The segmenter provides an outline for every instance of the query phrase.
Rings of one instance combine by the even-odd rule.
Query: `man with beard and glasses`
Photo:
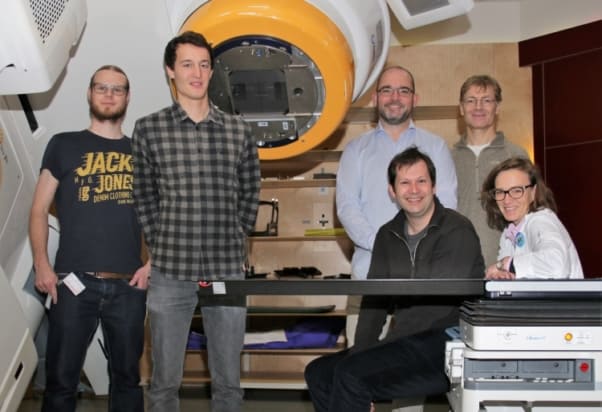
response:
[[[130,139],[124,135],[121,128],[129,100],[129,81],[124,71],[115,65],[101,66],[92,76],[87,93],[90,110],[90,126],[86,130],[56,134],[49,142],[43,157],[40,175],[36,186],[30,218],[30,237],[34,259],[35,286],[53,300],[48,313],[49,325],[46,359],[46,383],[42,411],[75,411],[77,389],[88,346],[100,322],[102,328],[110,382],[109,395],[109,411],[144,411],[143,392],[140,385],[139,362],[143,349],[147,283],[150,270],[150,261],[143,265],[141,258],[141,229],[134,209],[132,192],[133,170]],[[60,227],[60,239],[54,267],[50,264],[47,250],[49,209],[54,200]]]
[[[377,107],[379,121],[377,127],[350,142],[345,148],[340,161],[336,186],[336,204],[338,217],[354,244],[354,252],[352,258],[352,275],[354,279],[365,279],[368,271],[374,242],[378,229],[397,214],[399,207],[394,198],[389,197],[387,186],[387,166],[393,157],[411,146],[415,146],[433,160],[438,173],[438,198],[445,207],[455,209],[457,204],[456,192],[457,186],[455,167],[446,143],[443,139],[423,129],[416,127],[412,119],[412,112],[418,102],[413,75],[409,70],[400,66],[391,66],[382,71],[377,81],[376,89],[372,96],[372,102]],[[349,346],[353,346],[359,301],[355,296],[348,299],[348,312],[346,332]]]

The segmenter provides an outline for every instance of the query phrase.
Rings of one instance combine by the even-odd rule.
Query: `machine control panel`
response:
[[[465,358],[464,363],[464,388],[471,389],[508,390],[511,385],[517,390],[523,389],[558,390],[562,389],[581,390],[594,390],[594,359],[473,359]]]

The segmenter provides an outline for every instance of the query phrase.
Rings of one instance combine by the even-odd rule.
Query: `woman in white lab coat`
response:
[[[481,197],[482,205],[486,212],[489,226],[503,231],[500,240],[500,245],[497,262],[486,269],[485,279],[570,279],[583,278],[583,272],[576,248],[567,231],[556,215],[556,205],[552,192],[546,185],[538,169],[530,160],[523,158],[510,158],[497,165],[490,173],[484,182]]]

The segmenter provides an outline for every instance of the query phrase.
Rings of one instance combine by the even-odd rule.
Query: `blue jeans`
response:
[[[305,377],[316,412],[368,412],[372,401],[405,398],[413,398],[445,393],[449,385],[444,370],[445,344],[449,337],[444,330],[432,330],[411,336],[399,338],[393,341],[376,345],[362,351],[345,350],[334,354],[321,357],[308,364],[305,370]]]
[[[109,388],[109,412],[144,412],[143,391],[140,384],[139,361],[143,350],[144,338],[144,321],[146,313],[146,291],[130,286],[126,280],[114,279],[100,279],[78,272],[78,277],[87,288],[76,297],[63,283],[57,287],[58,300],[56,305],[52,305],[49,311],[49,327],[46,358],[46,387],[43,401],[42,412],[65,412],[76,411],[76,393],[87,349],[100,321],[104,339],[104,348],[108,358]]]
[[[179,412],[178,392],[182,380],[184,359],[191,321],[196,307],[199,302],[198,291],[199,285],[195,282],[168,279],[153,266],[149,287],[148,304],[153,364],[151,381],[147,393],[147,404],[148,412]],[[240,354],[243,346],[246,317],[246,308],[243,300],[221,304],[218,298],[201,301],[203,327],[207,340],[208,364],[211,377],[212,405],[212,412],[236,412],[242,410],[243,392],[240,386]]]

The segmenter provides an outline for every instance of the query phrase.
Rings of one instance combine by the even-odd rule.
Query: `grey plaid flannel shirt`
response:
[[[246,255],[246,237],[254,227],[258,205],[260,185],[260,168],[255,140],[248,125],[242,119],[224,113],[211,105],[208,118],[196,125],[177,102],[173,105],[137,120],[132,139],[132,150],[134,162],[134,195],[135,205],[151,255],[152,263],[169,278],[180,280],[216,280],[240,276]]]

